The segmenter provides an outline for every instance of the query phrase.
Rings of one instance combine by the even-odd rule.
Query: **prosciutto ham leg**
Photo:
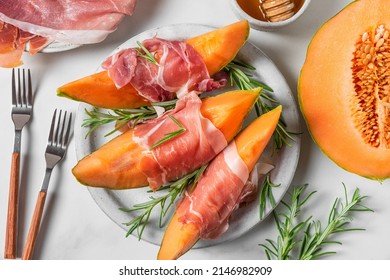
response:
[[[249,173],[255,165],[271,137],[277,125],[281,112],[281,106],[257,119],[241,132],[231,144],[211,162],[199,180],[194,190],[184,196],[183,200],[178,204],[176,212],[166,230],[157,259],[175,259],[179,257],[183,254],[195,244],[199,238],[205,239],[217,237],[228,229],[228,222],[233,212],[247,194],[246,184],[249,178]]]

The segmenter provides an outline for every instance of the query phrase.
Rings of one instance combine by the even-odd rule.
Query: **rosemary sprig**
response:
[[[304,260],[316,259],[329,254],[334,254],[337,252],[329,251],[323,251],[323,246],[329,244],[337,244],[341,245],[343,243],[329,239],[330,236],[337,233],[360,230],[366,230],[362,228],[348,228],[345,226],[349,225],[352,220],[350,213],[357,211],[367,211],[374,212],[370,208],[366,207],[362,203],[366,196],[361,196],[358,189],[356,188],[352,196],[351,200],[349,200],[345,186],[344,185],[345,203],[340,202],[339,198],[336,199],[331,209],[326,227],[323,230],[321,224],[318,220],[307,225],[302,242],[299,259]]]
[[[287,212],[278,214],[274,212],[274,216],[279,235],[276,241],[267,239],[268,245],[260,244],[265,250],[266,255],[269,260],[274,258],[284,260],[293,258],[293,250],[298,249],[300,254],[296,257],[303,260],[316,259],[329,254],[336,254],[332,251],[323,251],[323,246],[330,244],[342,244],[339,242],[328,239],[337,233],[358,230],[365,230],[360,228],[350,228],[346,227],[352,222],[351,212],[358,211],[373,211],[361,203],[367,196],[361,196],[358,189],[356,188],[350,201],[344,185],[345,202],[341,204],[339,198],[336,199],[331,209],[326,227],[323,229],[320,220],[313,221],[311,216],[300,222],[296,221],[304,205],[315,192],[311,192],[308,196],[302,198],[302,194],[306,186],[294,188],[290,204],[283,202],[281,203],[287,208]]]
[[[233,60],[223,69],[229,74],[231,85],[237,84],[238,87],[243,90],[249,90],[257,87],[261,87],[265,90],[270,91],[268,92],[273,92],[272,88],[260,82],[253,79],[253,75],[249,73],[242,70],[242,68],[249,70],[256,70],[256,68],[251,65],[241,61]],[[265,94],[266,98],[269,97]]]
[[[84,119],[81,127],[88,127],[90,128],[85,137],[86,138],[97,128],[102,125],[108,124],[112,122],[120,122],[123,126],[116,127],[104,136],[108,136],[112,134],[118,130],[129,122],[133,121],[133,125],[137,124],[139,121],[144,120],[150,119],[156,117],[156,113],[153,108],[145,107],[141,107],[137,109],[121,110],[114,110],[105,112],[101,111],[97,108],[94,108],[90,111],[86,109],[85,111],[89,118]]]
[[[121,208],[119,209],[125,212],[133,212],[142,211],[141,213],[130,221],[124,224],[130,227],[126,235],[127,238],[131,234],[136,230],[137,230],[138,239],[140,240],[145,229],[149,221],[152,211],[156,206],[160,205],[161,209],[159,219],[159,226],[162,227],[163,225],[163,220],[167,213],[178,197],[182,195],[183,191],[189,186],[192,185],[192,190],[196,185],[200,177],[203,173],[207,166],[206,164],[200,168],[185,176],[177,180],[166,185],[158,191],[168,190],[168,191],[165,195],[157,197],[150,196],[148,201],[135,205],[129,209]]]
[[[274,198],[272,189],[281,185],[279,184],[277,185],[272,183],[269,174],[267,174],[265,178],[262,186],[260,191],[259,202],[259,214],[260,220],[263,220],[264,215],[267,205],[267,203],[271,203],[270,204],[273,209],[275,206],[275,200]]]
[[[158,117],[154,106],[163,107],[165,111],[169,110],[175,107],[177,99],[174,100],[161,102],[152,103],[151,106],[144,106],[139,108],[133,109],[120,109],[112,110],[104,112],[95,107],[91,110],[84,110],[88,116],[82,123],[82,127],[88,127],[90,128],[88,132],[85,137],[87,138],[95,129],[102,125],[108,124],[114,122],[118,122],[122,125],[116,127],[104,136],[108,136],[112,134],[128,123],[132,121],[132,127],[141,122]]]
[[[178,136],[186,131],[186,129],[177,119],[170,115],[168,116],[179,128],[178,130],[174,131],[164,134],[164,137],[158,141],[153,145],[150,148],[151,151],[160,145]]]
[[[250,70],[255,70],[256,68],[244,62],[235,60],[226,65],[224,69],[228,74],[232,85],[236,84],[240,89],[244,90],[248,90],[253,89],[257,87],[262,87],[263,89],[260,97],[255,105],[255,109],[258,116],[259,116],[263,113],[267,113],[281,104],[275,99],[269,96],[265,91],[273,92],[272,88],[260,82],[253,79],[253,75],[247,71]],[[287,126],[283,118],[280,118],[279,122],[273,136],[273,151],[279,150],[285,145],[291,146],[291,141],[296,141],[292,135],[296,133],[286,131]]]
[[[140,49],[136,48],[136,50],[139,56],[144,58],[151,62],[152,63],[158,65],[158,64],[157,60],[156,60],[154,55],[149,52],[149,51],[141,42],[137,41],[137,45],[138,45]]]
[[[274,212],[273,213],[275,221],[279,234],[279,235],[276,241],[266,239],[270,246],[260,244],[260,246],[264,247],[268,259],[276,258],[280,260],[286,260],[290,258],[290,253],[299,241],[295,241],[298,234],[309,221],[311,217],[307,218],[306,220],[295,225],[294,222],[300,213],[302,207],[307,201],[315,192],[311,192],[308,196],[302,198],[302,194],[307,186],[306,185],[294,188],[293,193],[291,196],[291,203],[290,205],[282,201],[281,203],[288,209],[287,213],[279,214],[279,215]]]

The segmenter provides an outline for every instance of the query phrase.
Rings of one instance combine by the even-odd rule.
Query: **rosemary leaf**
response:
[[[270,175],[268,174],[265,178],[261,188],[260,194],[259,205],[259,214],[260,220],[263,220],[264,214],[268,203],[270,204],[273,209],[275,206],[275,200],[273,194],[272,189],[281,185],[277,185],[273,184],[270,179]]]
[[[228,64],[231,66],[234,65],[238,66],[251,70],[256,70],[256,68],[249,64],[242,61],[234,60]]]
[[[137,41],[137,45],[138,45],[140,49],[136,49],[138,55],[146,59],[152,63],[158,65],[158,63],[155,58],[149,51],[141,42]]]
[[[86,114],[89,117],[83,120],[82,126],[90,128],[88,132],[85,137],[87,138],[94,130],[100,126],[112,123],[117,122],[121,123],[121,125],[116,127],[104,136],[109,136],[121,128],[131,122],[132,127],[141,122],[145,122],[146,121],[157,117],[157,113],[154,107],[155,106],[163,107],[165,111],[169,110],[174,108],[177,101],[175,98],[174,100],[152,103],[151,106],[144,106],[139,108],[131,109],[117,109],[104,112],[95,107],[91,110],[85,110]]]
[[[180,128],[178,130],[174,131],[164,134],[164,137],[155,143],[155,144],[150,147],[150,150],[152,150],[159,146],[160,145],[178,136],[186,131],[186,130],[182,124],[175,118],[173,116],[169,115],[168,117]]]

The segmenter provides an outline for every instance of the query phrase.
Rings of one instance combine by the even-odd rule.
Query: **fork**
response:
[[[12,156],[9,193],[6,233],[4,258],[9,259],[16,259],[17,230],[18,208],[19,180],[20,163],[21,143],[22,129],[30,120],[32,113],[32,95],[31,74],[29,68],[27,72],[27,89],[26,86],[26,77],[24,68],[21,75],[20,69],[18,69],[18,75],[17,87],[16,84],[15,69],[12,70],[12,109],[11,116],[15,129],[14,148]]]
[[[60,110],[58,118],[56,117],[57,113],[55,109],[51,124],[47,147],[45,152],[46,170],[41,190],[39,192],[35,207],[27,238],[22,257],[23,260],[27,260],[32,259],[37,236],[38,234],[43,212],[47,192],[52,171],[57,164],[64,156],[66,152],[68,144],[72,118],[72,113],[70,113],[68,119],[66,110],[62,118],[62,110]]]

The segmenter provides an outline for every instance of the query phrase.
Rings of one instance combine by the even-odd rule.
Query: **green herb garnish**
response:
[[[130,122],[132,122],[132,127],[133,127],[140,122],[143,122],[157,117],[157,113],[154,106],[162,107],[166,111],[174,108],[176,103],[177,99],[174,100],[161,102],[157,102],[150,104],[153,106],[144,106],[139,108],[131,109],[119,109],[107,111],[104,112],[95,107],[91,110],[84,109],[89,118],[84,119],[81,127],[91,127],[85,137],[87,138],[95,129],[102,125],[109,124],[113,122],[117,122],[121,123],[121,126],[117,126],[112,130],[104,136],[109,136]]]
[[[307,186],[306,185],[300,187],[294,188],[293,193],[291,196],[291,202],[292,203],[288,204],[283,201],[281,202],[287,209],[287,213],[277,214],[273,211],[275,221],[279,234],[276,241],[266,239],[270,246],[260,244],[260,246],[264,247],[268,259],[275,258],[281,260],[286,260],[290,258],[290,253],[297,244],[296,237],[309,221],[311,217],[304,221],[299,223],[295,224],[295,220],[300,213],[302,207],[315,192],[310,193],[308,196],[302,198],[302,193]]]
[[[270,175],[268,173],[265,178],[262,186],[260,191],[259,208],[259,214],[260,220],[263,220],[264,214],[268,203],[270,204],[273,209],[276,205],[272,189],[276,187],[280,187],[280,184],[276,185],[272,183],[270,179]]]
[[[337,244],[341,245],[342,243],[337,241],[329,240],[330,235],[337,233],[360,230],[366,230],[362,228],[346,228],[352,220],[351,212],[361,211],[370,212],[374,211],[367,207],[362,204],[362,203],[366,196],[361,196],[358,189],[356,188],[352,196],[351,200],[349,200],[345,186],[344,185],[345,200],[343,204],[339,198],[336,199],[331,209],[326,227],[322,229],[321,223],[317,221],[311,223],[306,226],[304,237],[302,241],[299,259],[304,260],[316,259],[323,256],[337,253],[330,251],[322,251],[323,246],[327,244]]]
[[[163,219],[166,215],[168,211],[177,199],[183,192],[188,186],[192,185],[192,189],[195,187],[200,177],[203,173],[207,166],[205,165],[200,168],[176,181],[170,183],[159,189],[159,191],[163,191],[168,190],[167,194],[159,197],[150,196],[148,201],[135,205],[129,209],[121,208],[119,209],[125,212],[133,212],[142,211],[139,215],[134,218],[129,222],[124,224],[130,227],[126,235],[127,238],[131,234],[137,229],[138,239],[140,240],[148,222],[153,209],[160,204],[161,209],[159,219],[159,226],[162,227],[163,225]]]
[[[178,136],[186,131],[185,127],[175,118],[173,116],[169,115],[168,117],[179,127],[179,129],[175,131],[164,134],[164,137],[158,141],[153,145],[150,148],[151,151],[160,145]]]
[[[152,63],[158,65],[158,62],[156,60],[154,55],[149,52],[149,51],[141,42],[137,41],[137,45],[138,45],[140,49],[135,48],[139,56],[144,58],[151,62]]]
[[[313,221],[312,216],[305,219],[297,219],[302,213],[302,208],[304,205],[315,192],[315,190],[306,196],[302,194],[307,186],[303,186],[294,188],[290,203],[281,202],[288,211],[278,214],[274,211],[274,215],[275,221],[279,234],[276,241],[267,239],[268,245],[260,244],[264,249],[268,259],[274,259],[285,260],[294,258],[304,260],[316,259],[323,256],[337,253],[332,251],[323,251],[323,247],[329,244],[342,244],[329,238],[338,233],[356,230],[365,230],[361,228],[347,228],[352,220],[351,213],[357,211],[373,211],[362,204],[366,196],[361,196],[358,189],[356,188],[350,201],[344,185],[345,202],[341,203],[339,198],[336,199],[331,209],[326,227],[323,228],[320,221]]]
[[[224,70],[229,74],[230,80],[232,87],[235,83],[240,89],[245,90],[250,90],[257,87],[261,87],[265,90],[270,91],[268,92],[273,92],[272,88],[260,82],[253,79],[253,75],[249,73],[242,70],[241,68],[242,68],[253,71],[257,69],[251,65],[241,61],[236,60],[232,60],[227,66],[225,66]]]

